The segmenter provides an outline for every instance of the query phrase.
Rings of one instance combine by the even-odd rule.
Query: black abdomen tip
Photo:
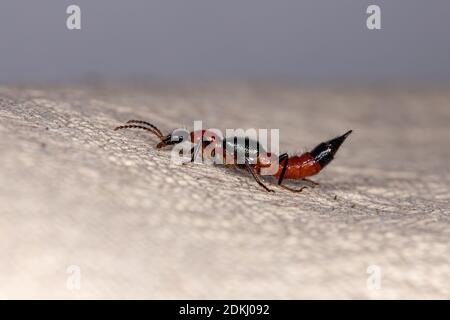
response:
[[[324,142],[315,147],[310,153],[319,164],[320,164],[321,168],[325,167],[333,159],[335,154],[341,145],[345,140],[352,132],[352,130],[349,130],[341,136],[339,136],[326,142]]]
[[[342,136],[344,139],[354,131],[352,130],[347,131],[345,134],[342,135]]]

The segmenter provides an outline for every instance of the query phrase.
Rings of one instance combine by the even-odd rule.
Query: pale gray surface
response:
[[[0,298],[26,297],[65,298],[415,298],[450,298],[450,128],[450,95],[448,91],[398,90],[309,90],[298,88],[236,85],[225,88],[206,86],[188,90],[182,88],[116,89],[28,89],[0,88]],[[130,118],[149,119],[166,131],[180,125],[192,126],[192,120],[201,119],[209,127],[230,128],[241,127],[281,128],[281,149],[294,152],[351,129],[356,130],[341,149],[336,160],[317,177],[320,187],[296,194],[276,188],[276,194],[265,193],[247,174],[205,165],[192,165],[170,168],[170,152],[153,149],[156,140],[144,132],[113,132],[112,127]],[[82,278],[80,290],[66,290],[66,267],[80,265]],[[368,265],[378,265],[382,270],[381,289],[374,292],[366,288]]]

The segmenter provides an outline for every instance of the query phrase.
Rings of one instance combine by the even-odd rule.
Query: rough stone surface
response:
[[[382,298],[450,298],[450,94],[448,90],[362,90],[318,89],[244,84],[221,86],[124,88],[117,87],[31,88],[0,87],[0,298]],[[144,132],[111,130],[117,125],[131,118],[150,120],[165,131],[181,126],[192,127],[192,120],[203,120],[205,127],[228,128],[280,128],[281,151],[298,152],[352,128],[355,132],[342,147],[336,159],[315,179],[321,186],[296,194],[277,188],[275,194],[265,193],[247,173],[206,165],[174,166],[170,164],[170,152],[153,149],[157,139]],[[79,290],[67,289],[73,278],[68,272],[73,264],[81,269],[81,286]],[[379,291],[366,283],[376,278],[377,269],[381,274]]]

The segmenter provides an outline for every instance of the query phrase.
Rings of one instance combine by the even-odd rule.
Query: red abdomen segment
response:
[[[285,174],[283,179],[293,179],[298,180],[310,176],[317,174],[321,169],[320,165],[314,158],[310,153],[306,153],[300,156],[294,156],[289,158]],[[279,178],[283,169],[284,162],[279,163],[279,168],[276,177]]]

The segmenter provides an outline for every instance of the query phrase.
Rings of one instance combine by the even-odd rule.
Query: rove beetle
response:
[[[207,130],[202,130],[197,132],[193,131],[189,133],[191,141],[195,145],[191,150],[191,163],[195,159],[200,149],[203,151],[209,145],[214,143],[214,152],[219,153],[224,159],[229,155],[226,150],[234,150],[234,161],[233,165],[249,171],[257,183],[270,193],[275,191],[268,188],[261,180],[259,176],[262,168],[269,167],[273,160],[270,153],[265,151],[261,146],[258,141],[253,141],[247,137],[244,139],[238,139],[237,137],[225,138],[219,141],[213,136],[209,135]],[[312,176],[318,173],[333,160],[335,154],[345,140],[352,133],[352,129],[342,135],[317,145],[312,151],[298,155],[290,156],[286,153],[281,154],[278,158],[278,169],[273,176],[278,179],[278,185],[292,192],[300,192],[307,186],[304,186],[299,189],[295,189],[282,185],[283,179],[298,180],[302,180],[308,182],[314,186],[319,184],[306,178]],[[183,137],[176,137],[171,134],[165,135],[155,126],[148,122],[139,120],[129,120],[126,125],[116,127],[114,130],[130,128],[136,128],[145,130],[150,132],[157,136],[161,141],[155,146],[158,149],[183,142]],[[238,157],[242,157],[242,162],[236,162]],[[213,153],[208,156],[215,157]]]

